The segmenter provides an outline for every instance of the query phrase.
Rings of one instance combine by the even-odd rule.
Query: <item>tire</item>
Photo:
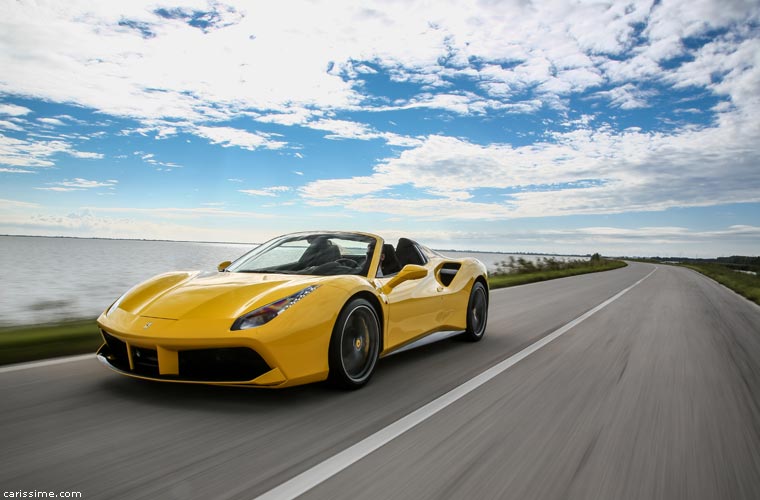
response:
[[[462,337],[464,341],[475,342],[479,341],[483,338],[486,329],[488,312],[488,295],[485,286],[480,282],[475,282],[471,290],[466,313],[467,315],[467,328]]]
[[[349,301],[340,313],[333,330],[330,343],[328,356],[329,368],[329,381],[335,386],[345,389],[357,389],[365,385],[372,376],[379,355],[380,339],[380,323],[375,310],[371,303],[361,297]]]

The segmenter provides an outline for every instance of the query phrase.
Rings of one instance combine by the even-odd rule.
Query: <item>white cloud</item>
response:
[[[53,159],[56,154],[67,154],[73,157],[91,159],[101,158],[103,154],[79,151],[69,142],[57,139],[49,140],[40,140],[32,139],[28,140],[11,138],[0,134],[0,164],[18,167],[50,167],[55,164]]]
[[[176,168],[182,168],[182,166],[172,162],[168,162],[160,161],[155,158],[155,154],[151,153],[146,153],[142,151],[137,151],[133,153],[136,156],[140,156],[141,160],[156,168],[156,170],[169,172]]]
[[[249,150],[253,150],[261,148],[268,149],[280,149],[287,145],[285,142],[271,139],[271,135],[260,133],[253,133],[243,130],[230,127],[218,127],[200,126],[195,128],[196,135],[209,139],[213,144],[220,144],[224,147],[234,146]]]
[[[198,213],[186,213],[173,220],[162,220],[155,218],[162,212],[117,212],[114,216],[101,214],[102,209],[84,209],[64,215],[60,215],[41,212],[32,214],[26,213],[5,214],[0,220],[0,232],[8,234],[18,234],[58,236],[63,235],[83,237],[110,237],[119,238],[191,240],[198,241],[261,242],[273,237],[271,233],[254,228],[248,231],[241,232],[238,227],[220,227],[219,222],[229,216],[224,214],[216,218],[214,213],[201,213],[202,216],[209,215],[208,220],[199,217]]]
[[[169,126],[159,127],[156,134],[155,138],[160,140],[161,139],[165,139],[172,136],[177,135],[178,131],[177,127]]]
[[[31,110],[25,107],[17,105],[4,103],[0,105],[0,115],[19,116],[23,116],[27,114],[31,113]]]
[[[287,112],[262,115],[255,118],[258,121],[265,123],[272,123],[289,126],[292,125],[299,125],[305,123],[315,116],[320,116],[324,113],[304,108],[296,108]]]
[[[80,178],[75,178],[75,179],[63,181],[58,184],[68,187],[74,187],[88,189],[100,187],[108,187],[116,185],[119,182],[116,180],[96,181]]]
[[[302,125],[306,127],[318,130],[322,130],[330,132],[326,137],[328,139],[349,139],[366,140],[381,139],[387,141],[389,145],[409,147],[421,144],[421,140],[416,138],[405,136],[390,132],[380,132],[366,124],[354,121],[333,119],[322,119],[314,121],[308,122]]]
[[[54,186],[50,187],[35,187],[35,189],[44,191],[63,192],[80,191],[83,189],[81,188],[68,187],[58,186]]]
[[[44,118],[39,118],[36,120],[46,125],[57,126],[61,126],[65,125],[64,122],[57,118],[43,117]]]
[[[311,204],[345,206],[360,211],[438,218],[514,217],[602,213],[758,200],[760,44],[756,29],[760,14],[754,2],[636,0],[628,2],[439,2],[353,2],[347,1],[252,4],[243,2],[178,4],[171,15],[157,11],[154,1],[142,0],[121,4],[81,1],[64,2],[51,8],[23,1],[10,3],[0,22],[0,67],[5,68],[0,86],[2,94],[84,106],[111,115],[135,118],[141,126],[129,131],[160,138],[188,132],[225,147],[278,150],[290,145],[277,135],[218,124],[243,117],[269,130],[281,126],[297,126],[325,131],[330,139],[380,140],[410,149],[379,162],[373,174],[306,183],[300,192]],[[568,122],[571,131],[547,134],[529,145],[479,144],[474,140],[436,135],[424,138],[410,137],[346,118],[349,112],[401,112],[414,109],[444,111],[439,115],[487,116],[492,113],[530,113],[549,107],[564,109],[576,94],[595,95],[624,110],[646,107],[658,86],[680,89],[704,88],[705,95],[723,100],[712,110],[715,121],[708,126],[683,126],[670,132],[618,131],[600,121]],[[41,138],[22,140],[0,136],[0,162],[10,168],[54,166],[56,154],[98,159],[101,153],[78,151],[70,140]],[[372,94],[370,83],[379,69],[397,83],[423,86],[399,98]],[[482,188],[510,190],[510,196],[484,201],[477,192]],[[192,10],[205,10],[209,24],[201,29],[187,22]],[[0,105],[0,113],[18,117],[31,113],[24,106]],[[715,38],[697,50],[683,42],[708,36]],[[242,191],[255,196],[271,196],[277,192],[263,188]],[[403,189],[420,199],[395,199]],[[50,188],[76,189],[59,184]]]
[[[631,228],[605,227],[588,227],[573,229],[563,229],[545,230],[542,234],[573,235],[579,235],[622,240],[629,242],[639,239],[662,239],[711,240],[722,237],[739,237],[760,238],[760,227],[747,225],[733,225],[721,230],[694,230],[685,227],[671,226],[654,226]]]
[[[712,257],[735,254],[754,255],[760,242],[760,227],[745,225],[711,230],[701,230],[685,227],[650,226],[644,227],[584,227],[568,228],[552,227],[537,229],[513,228],[507,231],[496,228],[492,230],[444,229],[424,229],[411,231],[396,227],[380,229],[376,232],[391,242],[400,237],[410,237],[433,248],[475,249],[500,251],[535,252],[584,255],[598,251],[607,256],[639,256]]]
[[[418,139],[391,132],[382,132],[367,124],[354,121],[331,118],[320,118],[321,113],[317,113],[312,110],[301,109],[293,112],[266,115],[257,117],[257,121],[288,126],[296,125],[307,128],[330,132],[325,137],[332,140],[348,139],[363,140],[371,140],[378,139],[386,141],[389,145],[410,147],[421,143]],[[295,153],[296,158],[303,158],[302,153]],[[395,108],[383,107],[377,110],[389,110]],[[414,106],[406,105],[407,109]],[[395,109],[403,109],[399,107]]]
[[[66,152],[75,158],[88,159],[103,159],[104,155],[100,153],[71,150]]]
[[[331,133],[327,138],[353,138],[362,139],[372,135],[371,127],[362,123],[352,121],[332,119],[323,119],[307,123],[308,128],[327,131]]]
[[[642,90],[630,83],[606,91],[600,91],[595,93],[595,95],[609,100],[612,106],[624,109],[632,109],[649,107],[648,99],[656,94],[650,90]]]
[[[9,173],[20,173],[24,174],[29,173],[37,173],[36,171],[24,169],[0,167],[0,172]]]
[[[510,236],[524,245],[541,246],[560,249],[570,249],[585,253],[599,251],[606,255],[641,256],[711,257],[739,253],[753,255],[753,250],[760,242],[760,227],[735,225],[720,229],[710,230],[697,230],[685,227],[654,226],[630,228],[608,227],[586,227],[567,229],[550,229],[531,231],[519,231]]]
[[[121,207],[85,207],[85,209],[94,213],[115,213],[158,217],[171,219],[182,218],[192,219],[200,216],[205,217],[238,217],[260,219],[268,219],[276,216],[255,212],[229,210],[213,206],[203,206],[201,207],[165,207],[143,208]]]
[[[461,115],[484,114],[490,110],[511,109],[518,103],[506,104],[497,99],[486,99],[472,92],[462,91],[454,93],[432,93],[428,92],[420,94],[407,101],[396,106],[380,108],[382,110],[409,109],[427,108],[444,110]]]
[[[63,192],[84,190],[105,187],[113,187],[119,182],[115,180],[97,181],[80,178],[73,178],[75,179],[61,181],[53,183],[50,183],[49,187],[38,187],[34,189],[41,190]]]
[[[481,145],[451,137],[431,136],[421,145],[378,163],[372,175],[312,181],[299,190],[307,202],[321,206],[335,205],[362,212],[375,212],[429,219],[494,219],[662,210],[674,207],[691,207],[744,202],[760,202],[760,172],[756,167],[760,162],[760,150],[749,145],[760,143],[760,129],[749,119],[740,122],[735,118],[720,126],[698,129],[687,127],[671,133],[649,132],[633,129],[617,133],[608,128],[580,128],[564,133],[553,133],[552,141],[517,147],[504,144]],[[506,190],[501,202],[474,198],[481,188]],[[402,199],[392,198],[393,190],[404,187],[414,191]]]
[[[745,40],[738,44],[733,42],[726,36],[704,45],[696,54],[694,60],[684,64],[674,71],[668,74],[663,78],[679,88],[694,86],[710,88],[716,95],[728,98],[731,104],[742,118],[752,120],[760,111],[760,93],[756,92],[760,85],[760,38]],[[719,116],[723,119],[734,119],[732,114],[724,113]],[[722,75],[721,79],[715,76]],[[722,109],[731,110],[731,107]],[[723,110],[718,106],[718,111]]]
[[[249,189],[237,190],[240,192],[248,195],[255,196],[263,196],[272,197],[276,196],[280,193],[286,192],[291,190],[291,188],[287,186],[274,186],[258,189]]]
[[[137,0],[126,5],[101,2],[96,5],[80,0],[48,8],[24,1],[10,3],[0,23],[0,30],[8,35],[0,41],[0,67],[6,68],[0,92],[80,105],[111,115],[135,118],[143,122],[142,133],[154,132],[159,139],[185,130],[225,146],[278,149],[286,144],[260,132],[213,126],[213,122],[246,116],[263,123],[293,126],[329,127],[333,138],[384,139],[392,145],[412,147],[417,139],[358,127],[336,130],[334,111],[430,108],[465,115],[478,115],[494,111],[530,113],[547,106],[562,109],[568,96],[612,83],[616,86],[605,94],[624,110],[645,105],[648,95],[629,86],[644,80],[674,84],[660,63],[691,51],[682,40],[729,28],[741,39],[722,38],[730,46],[757,40],[750,28],[760,22],[760,13],[753,2],[673,1],[634,0],[629,2],[470,2],[453,0],[432,5],[426,2],[345,1],[250,4],[236,1],[210,3],[187,1],[162,10],[151,0]],[[368,92],[363,79],[379,70],[388,73],[394,81],[423,84],[423,91],[391,103]],[[732,95],[741,91],[735,75],[727,74],[730,89],[721,89],[722,73],[700,72],[694,64],[675,79],[682,85],[688,82]],[[0,110],[19,116],[30,112],[25,107],[7,105]],[[473,90],[452,90],[454,80],[471,81]],[[752,60],[752,47],[746,47],[747,60]],[[206,24],[190,23],[193,15]]]
[[[18,200],[0,199],[0,208],[7,209],[26,209],[37,208],[41,206],[36,203],[22,201]]]
[[[23,131],[24,129],[16,124],[12,122],[5,120],[0,120],[0,129],[10,130],[15,131]]]

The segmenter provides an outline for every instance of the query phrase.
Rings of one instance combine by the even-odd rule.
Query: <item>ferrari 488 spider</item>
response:
[[[374,234],[350,232],[312,232],[284,235],[258,246],[233,262],[220,263],[217,271],[166,273],[139,284],[117,299],[97,320],[105,342],[98,352],[98,359],[116,371],[134,377],[164,381],[268,387],[284,387],[328,379],[335,384],[346,388],[359,388],[370,379],[378,359],[438,331],[459,332],[464,340],[479,341],[485,333],[489,299],[486,267],[473,258],[449,259],[409,239],[401,238],[395,247]]]

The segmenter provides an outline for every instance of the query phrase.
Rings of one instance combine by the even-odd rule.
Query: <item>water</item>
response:
[[[161,273],[174,270],[213,269],[223,260],[232,260],[250,249],[252,245],[177,242],[0,236],[0,267],[3,271],[0,280],[0,325],[7,325],[54,322],[74,318],[95,317],[124,292],[139,282]]]
[[[213,270],[222,261],[233,260],[255,246],[247,244],[85,239],[7,236],[0,236],[0,268],[2,272],[0,280],[0,326],[42,323],[53,323],[68,319],[96,317],[119,296],[134,285],[157,274],[178,270]],[[476,257],[493,272],[499,263],[509,259],[510,254],[490,253],[445,252],[450,257]],[[538,257],[522,256],[533,261]]]

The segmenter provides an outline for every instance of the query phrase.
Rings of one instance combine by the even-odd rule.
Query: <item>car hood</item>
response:
[[[308,286],[324,281],[326,277],[243,273],[215,272],[181,272],[161,275],[145,282],[130,290],[113,306],[135,315],[158,318],[173,319],[204,318],[235,318],[252,309],[283,298]]]

